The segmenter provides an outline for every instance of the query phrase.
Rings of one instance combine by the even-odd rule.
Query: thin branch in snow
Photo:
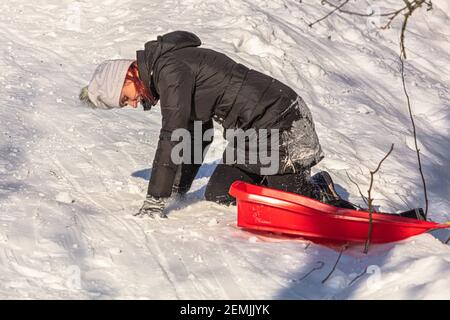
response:
[[[424,191],[425,205],[425,218],[428,214],[428,199],[426,182],[422,168],[420,152],[417,141],[417,136],[415,123],[414,118],[412,113],[412,109],[409,95],[407,91],[404,70],[404,60],[400,54],[401,68],[401,75],[403,88],[405,96],[406,96],[407,104],[413,131],[413,135],[417,157],[418,164],[423,186]],[[405,57],[406,59],[406,54]]]
[[[338,11],[345,14],[363,17],[389,17],[388,21],[385,26],[381,27],[381,29],[385,29],[390,28],[391,24],[399,14],[408,9],[407,5],[399,9],[388,12],[387,12],[376,14],[373,10],[369,13],[362,13],[344,9],[338,7],[338,5],[334,4],[327,0],[323,0],[321,4],[326,4],[334,8]]]
[[[339,12],[351,15],[353,15],[365,17],[371,17],[375,15],[376,16],[375,12],[372,9],[371,13],[362,13],[348,10],[341,8],[344,6],[339,6],[327,0],[323,0],[322,3],[322,4],[326,4],[338,10]]]
[[[390,28],[392,23],[398,15],[406,9],[407,9],[407,6],[406,6],[399,9],[398,10],[382,15],[381,14],[378,16],[389,16],[388,22],[382,27],[380,28],[382,29],[386,29]]]
[[[367,198],[363,195],[361,190],[359,186],[350,176],[346,170],[346,174],[349,180],[354,184],[355,184],[362,199],[366,205],[368,205]]]
[[[299,279],[298,280],[298,281],[302,281],[308,277],[309,275],[315,271],[322,269],[325,264],[324,262],[320,261],[318,261],[318,266],[313,268],[314,269],[312,269],[302,277]]]
[[[399,15],[403,13],[404,18],[403,19],[400,36],[400,44],[401,56],[406,59],[405,34],[410,17],[412,16],[416,9],[421,8],[423,4],[427,4],[427,12],[433,8],[431,0],[402,0],[405,4],[404,6],[398,9],[387,12],[376,14],[373,10],[369,13],[362,13],[344,9],[343,8],[348,2],[350,0],[347,0],[340,4],[335,4],[328,0],[322,0],[322,5],[326,4],[327,5],[333,8],[333,10],[323,17],[319,19],[314,22],[309,24],[309,27],[326,19],[330,16],[336,12],[344,13],[344,14],[357,16],[364,17],[388,17],[388,20],[385,26],[381,27],[381,29],[385,29],[390,28],[392,23]]]
[[[353,279],[352,280],[349,284],[348,286],[350,286],[362,277],[367,273],[367,267],[366,267],[363,272],[358,275]]]
[[[310,247],[311,243],[312,242],[308,242],[304,249],[305,250],[306,250]]]
[[[349,244],[347,243],[341,247],[341,248],[340,252],[336,261],[331,271],[327,276],[326,278],[322,280],[322,284],[324,284],[331,276],[334,272],[339,262],[344,251],[348,248]]]
[[[425,203],[425,217],[428,213],[428,197],[426,184],[421,162],[420,151],[418,147],[416,129],[412,111],[410,99],[406,87],[404,69],[404,61],[407,57],[406,53],[405,36],[409,20],[415,11],[420,8],[425,4],[427,7],[427,12],[433,9],[432,0],[403,0],[404,6],[398,9],[392,11],[379,14],[370,13],[366,14],[356,12],[342,8],[348,3],[348,0],[339,5],[335,4],[328,0],[322,0],[322,5],[326,4],[335,9],[322,18],[309,25],[311,27],[315,24],[327,18],[334,13],[338,12],[351,15],[364,16],[364,17],[379,16],[389,17],[387,24],[382,29],[389,28],[392,23],[402,12],[404,17],[403,20],[400,35],[400,51],[401,71],[401,75],[404,93],[406,97],[410,118],[412,123],[415,146],[420,174],[421,176],[424,191]]]
[[[349,0],[345,0],[343,3],[338,6],[333,10],[323,17],[309,24],[309,27],[313,27],[313,25],[322,21],[326,19],[337,11],[338,11],[343,7],[349,2]],[[325,2],[324,0],[323,2]]]
[[[368,253],[370,242],[373,226],[373,207],[372,202],[373,204],[373,199],[371,195],[374,179],[374,175],[378,172],[381,167],[382,163],[387,159],[392,152],[394,147],[393,143],[389,151],[383,158],[379,163],[377,167],[374,171],[370,171],[371,180],[370,181],[370,185],[368,191],[368,197],[369,223],[369,227],[367,239],[365,245],[364,253]]]

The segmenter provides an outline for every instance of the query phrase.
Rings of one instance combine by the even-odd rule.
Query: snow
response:
[[[293,87],[311,108],[326,157],[314,170],[329,170],[338,184],[341,195],[361,204],[356,186],[348,180],[347,174],[366,191],[370,174],[393,142],[396,147],[376,177],[374,189],[375,203],[381,210],[394,212],[423,205],[423,193],[411,136],[411,127],[399,76],[398,45],[400,21],[396,20],[390,30],[373,28],[384,21],[353,16],[333,15],[309,29],[308,24],[328,13],[329,9],[317,1],[271,0],[212,0],[158,1],[130,0],[68,1],[44,0],[34,3],[21,0],[11,0],[1,4],[0,34],[2,39],[0,62],[0,282],[0,298],[115,299],[147,298],[208,299],[345,299],[450,299],[450,248],[441,242],[449,237],[449,231],[434,232],[393,244],[372,246],[367,256],[359,246],[347,248],[329,281],[322,283],[339,256],[339,248],[326,247],[303,240],[245,232],[236,227],[236,210],[203,201],[204,188],[223,147],[220,131],[185,203],[174,203],[168,220],[133,218],[144,198],[160,125],[160,115],[157,107],[148,113],[131,109],[100,111],[88,109],[77,100],[79,89],[87,83],[96,65],[108,58],[132,58],[146,41],[173,30],[189,30],[199,35],[205,46],[224,52],[240,62],[271,75]],[[450,155],[450,34],[444,26],[449,25],[450,8],[447,0],[434,1],[434,10],[416,12],[410,22],[406,39],[407,50],[406,79],[414,110],[430,199],[430,219],[441,222],[449,221],[450,172],[448,168]],[[351,6],[362,13],[366,10],[366,1],[351,1]],[[394,8],[399,1],[385,0],[376,10]]]

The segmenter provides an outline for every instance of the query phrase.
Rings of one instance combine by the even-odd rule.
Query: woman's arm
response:
[[[155,70],[156,87],[160,96],[160,102],[162,118],[162,126],[159,138],[158,145],[153,163],[152,171],[147,194],[156,197],[170,197],[174,181],[178,166],[171,159],[172,148],[180,142],[172,140],[172,133],[177,129],[188,129],[190,118],[195,78],[189,67],[182,62],[170,57],[164,58],[164,62],[159,62],[159,66]]]

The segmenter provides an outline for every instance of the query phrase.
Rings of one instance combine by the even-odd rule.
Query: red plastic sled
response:
[[[313,199],[296,194],[236,181],[231,187],[229,193],[237,199],[238,216],[237,223],[241,228],[297,235],[314,240],[321,241],[359,243],[365,242],[367,238],[369,225],[369,212],[339,208],[319,202]],[[449,228],[450,224],[441,224],[402,217],[390,214],[373,213],[373,226],[371,238],[371,243],[384,243],[398,241],[435,229]]]

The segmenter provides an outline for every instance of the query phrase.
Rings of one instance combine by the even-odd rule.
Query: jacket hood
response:
[[[137,60],[140,76],[144,83],[150,87],[151,87],[150,81],[154,66],[156,62],[160,57],[168,52],[188,47],[197,47],[201,45],[201,41],[195,34],[185,31],[176,31],[157,37],[157,40],[150,41],[145,44],[145,49],[137,51]]]

